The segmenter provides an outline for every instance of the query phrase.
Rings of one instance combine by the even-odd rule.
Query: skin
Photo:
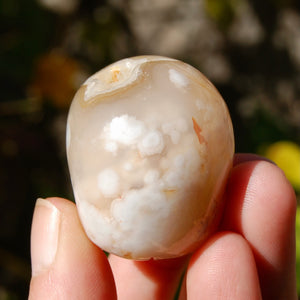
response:
[[[46,199],[59,210],[61,217],[57,254],[51,265],[36,273],[31,279],[29,299],[147,299],[173,299],[182,277],[183,278],[179,299],[297,299],[296,291],[295,258],[295,225],[296,201],[294,191],[281,170],[274,164],[258,156],[247,154],[238,154],[235,158],[233,170],[229,179],[224,197],[226,202],[223,218],[218,231],[213,235],[196,251],[188,256],[169,260],[136,262],[111,255],[107,259],[102,250],[97,247],[88,240],[80,224],[75,205],[68,200],[57,198]],[[36,248],[38,242],[37,231],[48,222],[41,222],[35,212],[32,227],[32,254]]]

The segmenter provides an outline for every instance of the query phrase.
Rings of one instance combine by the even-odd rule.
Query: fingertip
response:
[[[292,186],[286,177],[284,172],[277,165],[270,163],[266,162],[262,162],[257,164],[252,175],[251,180],[247,189],[249,194],[249,200],[251,200],[251,193],[256,194],[262,193],[261,189],[264,187],[264,194],[266,201],[266,205],[269,204],[269,208],[273,207],[274,211],[280,212],[280,214],[284,219],[282,224],[286,224],[286,221],[292,221],[293,224],[296,214],[297,204],[295,192]],[[267,204],[267,199],[269,201]]]
[[[261,299],[258,279],[257,275],[255,262],[250,248],[246,241],[239,235],[231,232],[219,232],[207,241],[205,245],[195,252],[190,261],[188,268],[186,280],[186,294],[188,299],[196,299],[201,293],[201,299]]]
[[[54,262],[57,251],[58,245],[59,234],[61,215],[60,211],[51,202],[41,198],[38,198],[36,202],[33,218],[31,233],[31,252],[32,274],[33,277],[37,276],[44,271],[50,268]]]
[[[43,199],[51,203],[60,210],[67,214],[74,214],[74,211],[76,215],[77,213],[77,211],[75,203],[67,199],[59,197],[49,197],[45,199]]]
[[[233,165],[235,166],[242,163],[252,161],[266,161],[275,165],[275,163],[269,159],[260,155],[251,153],[236,153],[234,156]]]
[[[265,161],[259,161],[261,162],[254,163],[245,192],[241,216],[242,230],[245,230],[247,226],[252,227],[257,224],[266,230],[270,228],[270,234],[279,229],[288,228],[289,230],[294,227],[294,223],[297,205],[296,200],[295,193],[291,185],[280,168],[275,165]],[[263,227],[264,224],[268,226]]]
[[[38,199],[35,209],[32,226],[31,243],[32,262],[33,276],[31,280],[29,299],[116,299],[116,293],[112,273],[109,264],[103,251],[90,242],[86,236],[80,223],[75,205],[70,201],[59,198]]]
[[[219,271],[214,269],[215,268],[214,264],[218,265],[223,263],[226,261],[230,261],[234,258],[236,253],[242,253],[244,256],[244,252],[251,256],[251,251],[245,239],[240,235],[236,233],[228,231],[223,231],[217,233],[210,238],[206,243],[193,254],[189,262],[188,269],[190,273],[197,269],[197,264],[203,263],[207,264],[208,269],[214,271],[212,272]]]
[[[295,295],[295,227],[296,199],[294,191],[281,169],[272,163],[265,161],[258,161],[254,160],[239,164],[234,167],[226,191],[227,203],[222,224],[222,229],[236,232],[242,235],[249,243],[255,256],[258,268],[264,298],[269,299],[276,296],[285,291],[283,297],[290,299],[291,295]]]
[[[117,292],[119,299],[173,299],[184,271],[186,267],[189,257],[185,256],[177,258],[160,260],[136,261],[122,258],[111,254],[109,255],[109,259],[114,275],[117,287]]]
[[[243,228],[241,228],[244,214],[252,207],[258,210],[264,208],[274,210],[275,213],[280,212],[282,217],[285,217],[289,220],[293,220],[296,212],[297,204],[294,190],[281,169],[272,163],[265,160],[250,160],[236,165],[233,169],[229,179],[225,195],[227,201],[222,224],[223,224],[222,228],[235,231],[242,232]],[[265,217],[272,215],[272,211],[265,211],[264,214]]]

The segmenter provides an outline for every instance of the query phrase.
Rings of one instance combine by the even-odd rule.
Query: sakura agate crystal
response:
[[[171,258],[184,255],[196,249],[216,228],[222,206],[222,195],[225,183],[232,165],[234,149],[234,138],[231,120],[225,103],[213,85],[197,70],[181,61],[159,56],[141,56],[121,60],[105,68],[87,79],[75,96],[70,109],[67,124],[67,155],[74,192],[80,218],[87,235],[96,245],[109,252],[127,258],[139,260]]]

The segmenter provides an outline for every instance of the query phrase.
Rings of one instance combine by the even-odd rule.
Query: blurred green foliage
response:
[[[240,0],[230,0],[226,1],[218,0],[205,0],[205,9],[207,13],[214,21],[219,27],[221,30],[225,30],[226,31],[232,22],[235,12],[235,6],[238,4],[236,3]]]

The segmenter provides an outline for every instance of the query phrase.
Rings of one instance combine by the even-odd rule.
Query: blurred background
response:
[[[0,299],[27,299],[30,276],[30,226],[36,197],[58,196],[73,199],[65,153],[65,127],[68,108],[75,92],[86,78],[106,65],[123,58],[136,55],[153,54],[168,56],[188,62],[203,72],[217,87],[228,105],[234,125],[237,152],[254,152],[268,157],[273,160],[283,169],[294,188],[299,202],[300,184],[300,2],[295,0],[128,0],[85,1],[81,0],[0,0],[0,83],[1,87],[0,106]],[[298,208],[297,227],[297,252],[298,290],[300,295],[300,213]]]

